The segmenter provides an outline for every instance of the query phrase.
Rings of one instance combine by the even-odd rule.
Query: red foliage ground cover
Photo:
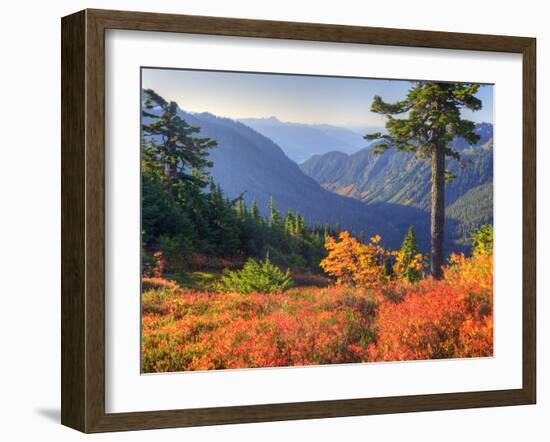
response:
[[[282,293],[209,293],[186,290],[170,282],[162,283],[156,278],[147,281],[150,287],[142,296],[142,372],[157,372],[345,363],[491,356],[493,351],[493,312],[492,255],[481,254],[471,258],[454,256],[452,265],[446,268],[444,280],[438,281],[429,278],[414,284],[401,280],[370,290],[349,286],[315,287],[298,287]]]

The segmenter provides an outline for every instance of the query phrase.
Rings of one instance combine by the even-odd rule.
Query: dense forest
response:
[[[246,257],[270,258],[275,264],[303,271],[320,272],[319,263],[323,257],[325,236],[339,232],[339,226],[309,224],[298,211],[280,212],[272,198],[264,209],[268,213],[263,216],[255,199],[249,208],[242,195],[235,198],[227,197],[219,185],[214,182],[207,170],[213,165],[208,159],[209,151],[216,148],[216,142],[212,139],[195,137],[200,128],[190,126],[177,114],[177,110],[154,92],[150,90],[145,92],[147,97],[143,113],[144,117],[142,151],[142,250],[144,266],[149,269],[155,266],[153,252],[161,252],[169,273],[190,270],[197,259],[211,258],[212,263],[218,258],[240,261]]]

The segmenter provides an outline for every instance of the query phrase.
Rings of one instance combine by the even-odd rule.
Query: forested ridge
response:
[[[142,191],[142,250],[144,266],[149,268],[155,265],[154,252],[160,252],[171,271],[191,270],[194,265],[218,258],[232,259],[238,262],[246,257],[262,258],[269,255],[275,263],[299,270],[319,272],[319,263],[324,254],[323,244],[325,236],[341,228],[337,225],[315,224],[307,221],[299,211],[287,209],[285,213],[279,210],[273,198],[262,208],[254,198],[248,206],[243,193],[231,199],[226,195],[219,184],[214,181],[209,172],[212,167],[210,152],[217,148],[217,141],[197,135],[201,134],[199,127],[191,126],[179,116],[178,109],[170,105],[153,91],[146,91],[144,114],[141,167]],[[158,112],[158,108],[164,106],[163,112]]]
[[[400,218],[408,224],[412,224],[422,233],[425,221],[420,212],[407,212],[406,208],[414,208],[428,213],[430,201],[430,165],[427,161],[413,157],[404,152],[387,152],[377,156],[372,145],[350,155],[339,152],[332,152],[312,157],[300,166],[305,173],[313,178],[323,187],[336,193],[357,199],[375,207],[379,205],[391,205],[389,212],[396,216],[401,208]],[[446,163],[446,169],[456,177],[445,185],[448,230],[446,245],[449,251],[462,250],[453,244],[466,244],[469,240],[469,232],[474,228],[493,221],[492,197],[493,165],[493,129],[490,123],[476,124],[475,132],[481,137],[476,144],[471,146],[461,139],[454,140],[451,144],[461,155],[460,162],[449,158]],[[472,197],[474,189],[478,190],[475,198]]]

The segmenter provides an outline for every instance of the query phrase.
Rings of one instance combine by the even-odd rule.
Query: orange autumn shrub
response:
[[[220,294],[211,294],[178,289],[168,295],[159,294],[156,290],[146,294],[147,300],[142,307],[142,371],[147,372],[159,372],[193,370],[310,365],[369,361],[369,345],[375,340],[371,325],[377,306],[370,294],[360,290],[350,290],[345,287],[292,289],[284,293],[269,294],[263,293],[241,294],[236,293]]]
[[[163,276],[165,268],[165,261],[162,252],[158,251],[153,253],[153,257],[155,262],[155,266],[153,267],[151,272],[152,276],[156,278],[160,278]]]
[[[381,302],[377,319],[378,329],[378,336],[375,359],[384,361],[491,356],[493,352],[492,255],[484,253],[467,258],[462,255],[453,257],[450,265],[444,270],[445,280],[437,281],[429,278],[408,289],[402,301],[397,303],[387,300]]]
[[[161,251],[157,251],[152,253],[150,257],[146,256],[146,257],[143,261],[142,276],[148,278],[161,278],[163,277],[166,265],[166,262]]]
[[[337,284],[342,285],[348,285],[369,288],[379,286],[388,280],[385,270],[385,260],[389,257],[389,253],[384,250],[378,243],[381,238],[377,235],[371,238],[369,244],[363,244],[346,231],[339,233],[339,242],[329,235],[326,239],[325,246],[328,253],[327,257],[322,260],[320,265],[326,273],[336,278]]]
[[[493,285],[493,254],[486,252],[478,252],[471,257],[467,257],[463,254],[451,254],[450,261],[450,265],[444,268],[444,279],[451,284],[463,286],[474,286],[487,293],[492,293]]]
[[[470,318],[465,321],[460,328],[460,335],[459,340],[461,348],[460,355],[459,357],[469,357],[492,356],[493,352],[493,315],[489,314],[480,320],[475,320]]]

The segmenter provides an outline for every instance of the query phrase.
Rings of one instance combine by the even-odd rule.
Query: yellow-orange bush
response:
[[[350,285],[367,288],[388,287],[391,280],[405,278],[414,270],[421,277],[423,266],[423,255],[419,253],[412,257],[406,257],[404,251],[395,251],[385,250],[379,243],[381,239],[379,235],[370,238],[370,242],[366,244],[361,243],[346,231],[339,233],[338,240],[330,236],[326,237],[325,246],[328,253],[327,257],[321,261],[320,265],[326,273],[336,278],[336,283],[340,285]],[[385,263],[393,261],[392,269],[393,275],[388,274]]]
[[[346,231],[339,233],[339,241],[328,235],[326,239],[325,247],[328,252],[327,257],[321,261],[320,265],[326,273],[336,278],[337,284],[342,285],[342,284],[369,288],[378,286],[388,280],[385,270],[385,261],[389,255],[378,243],[381,238],[377,235],[371,238],[369,244],[362,244]]]

